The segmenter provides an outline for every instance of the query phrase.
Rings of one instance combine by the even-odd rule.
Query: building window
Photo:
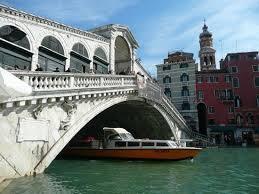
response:
[[[165,88],[164,93],[168,98],[171,98],[171,89],[169,88]]]
[[[239,126],[240,125],[243,123],[243,118],[239,113],[236,117],[236,122]]]
[[[238,70],[237,66],[232,66],[231,69],[231,73],[237,73],[238,71]]]
[[[215,112],[215,108],[213,106],[209,106],[208,111],[210,113],[214,113]]]
[[[232,106],[230,106],[228,110],[229,113],[233,113],[234,111],[234,107]]]
[[[236,96],[234,101],[235,107],[235,108],[239,108],[241,105],[241,101],[239,96]]]
[[[233,78],[232,82],[232,86],[235,88],[239,88],[239,80],[236,76],[235,78]]]
[[[233,100],[233,93],[231,89],[227,89],[226,92],[226,99],[229,100]]]
[[[214,77],[214,82],[218,82],[218,80],[219,80],[217,76]]]
[[[203,77],[197,77],[197,83],[202,83],[203,81]]]
[[[190,110],[190,106],[189,102],[183,102],[182,106],[182,110]]]
[[[180,68],[188,68],[188,63],[182,63],[181,65],[180,63]]]
[[[189,76],[185,73],[183,73],[180,78],[181,81],[189,81]]]
[[[183,86],[182,91],[182,96],[189,96],[189,91],[187,86]]]
[[[256,104],[258,108],[259,106],[259,95],[257,95],[256,98]]]
[[[198,99],[203,99],[204,98],[203,93],[203,91],[199,90],[198,93]]]
[[[163,83],[171,83],[171,77],[167,75],[167,77],[166,75],[163,79]]]
[[[259,77],[255,77],[255,86],[258,87],[259,87]]]
[[[228,122],[228,124],[235,124],[235,119],[229,119]]]
[[[253,71],[255,72],[259,72],[259,65],[253,65]]]
[[[227,75],[226,75],[225,78],[225,82],[227,83],[231,83],[231,79],[232,81],[231,76]]]
[[[163,71],[167,70],[171,70],[171,65],[164,65],[163,67]]]
[[[254,117],[252,113],[248,113],[247,116],[247,123],[250,124],[254,124]]]

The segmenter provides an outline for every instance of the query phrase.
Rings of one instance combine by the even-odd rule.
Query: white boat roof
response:
[[[123,128],[114,128],[104,127],[103,130],[106,131],[111,131],[115,132],[119,134],[130,133],[128,131]]]

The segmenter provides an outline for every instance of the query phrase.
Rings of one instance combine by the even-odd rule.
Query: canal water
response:
[[[51,194],[66,193],[71,194],[78,193],[110,193],[114,194],[119,193],[149,193],[147,194],[185,193],[259,193],[259,148],[212,148],[203,150],[201,154],[192,162],[188,161],[169,162],[139,161],[100,160],[55,160],[49,167],[44,174],[38,175],[35,178],[29,177],[20,178],[13,181],[3,192],[3,194],[17,194],[15,193],[38,194],[42,193]]]

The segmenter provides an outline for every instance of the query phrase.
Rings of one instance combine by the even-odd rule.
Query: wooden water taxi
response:
[[[158,140],[140,139],[136,139],[126,130],[122,128],[110,128],[104,127],[104,137],[102,141],[92,140],[91,139],[69,147],[63,151],[63,155],[68,156],[75,157],[96,158],[94,159],[103,158],[125,159],[150,160],[180,160],[191,159],[195,157],[201,150],[201,148],[183,146],[178,144],[174,141],[170,140]]]

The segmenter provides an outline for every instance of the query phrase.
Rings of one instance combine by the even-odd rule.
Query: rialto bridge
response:
[[[127,27],[119,25],[108,25],[88,31],[83,31],[46,19],[13,9],[8,7],[0,6],[0,66],[7,70],[32,87],[33,93],[27,96],[16,96],[0,97],[0,178],[11,178],[43,172],[69,142],[79,133],[88,130],[92,132],[104,126],[125,127],[138,137],[159,138],[168,138],[172,137],[179,142],[181,138],[185,138],[193,135],[182,117],[176,109],[164,95],[158,85],[154,83],[136,58],[136,51],[138,45],[131,32]]]

